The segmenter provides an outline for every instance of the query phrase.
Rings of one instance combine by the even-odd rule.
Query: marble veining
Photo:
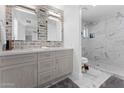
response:
[[[124,25],[123,27],[124,23],[124,15],[123,13],[119,13],[117,16],[113,16],[110,18],[103,20],[100,21],[93,25],[89,26],[88,31],[89,29],[89,33],[95,33],[95,38],[84,39],[82,40],[83,44],[82,45],[83,49],[85,49],[86,50],[82,52],[85,52],[83,56],[89,59],[90,60],[94,61],[98,63],[100,63],[104,61],[104,63],[110,65],[114,64],[122,66],[124,66],[123,59],[124,61],[124,51],[123,53],[124,47]],[[112,64],[109,64],[110,63]]]

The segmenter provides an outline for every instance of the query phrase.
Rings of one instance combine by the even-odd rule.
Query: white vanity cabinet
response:
[[[25,54],[21,55],[13,55],[0,57],[0,87],[17,87],[21,88],[32,87],[37,87],[37,55],[35,54]]]
[[[23,51],[18,53],[12,54],[15,52],[9,52],[7,55],[7,52],[4,54],[1,53],[0,56],[0,87],[12,87],[16,88],[17,87],[21,88],[32,87],[44,87],[44,86],[53,82],[54,82],[62,77],[67,75],[72,72],[73,60],[73,50],[71,49],[55,49],[51,50],[46,50],[48,51],[42,50],[35,50],[27,52],[24,51],[24,54]]]

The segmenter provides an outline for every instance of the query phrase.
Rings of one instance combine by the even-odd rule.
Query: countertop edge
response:
[[[24,49],[20,50],[22,49],[18,50],[4,51],[0,52],[0,57],[8,56],[15,55],[28,54],[34,53],[45,52],[55,51],[66,50],[74,50],[71,48],[50,48],[48,49],[26,49],[22,50]]]

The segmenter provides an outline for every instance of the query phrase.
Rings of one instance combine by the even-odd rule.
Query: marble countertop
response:
[[[59,47],[61,48],[57,47],[59,48],[54,47],[56,48],[41,48],[27,49],[22,49],[16,50],[2,51],[0,53],[0,58],[2,56],[6,56],[13,55],[22,54],[35,53],[48,51],[52,51],[63,50],[67,50],[72,48],[65,48]]]

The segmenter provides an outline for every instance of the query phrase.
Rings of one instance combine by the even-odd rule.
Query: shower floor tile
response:
[[[73,81],[74,82],[81,88],[99,88],[101,85],[102,84],[111,76],[111,74],[101,71],[98,69],[97,69],[90,67],[90,70],[86,73],[81,73],[78,79],[73,79],[75,78],[70,77]]]

